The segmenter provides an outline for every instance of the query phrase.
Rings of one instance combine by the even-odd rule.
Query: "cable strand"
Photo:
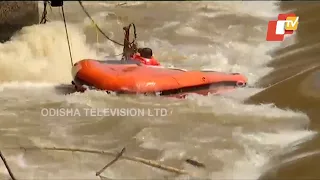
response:
[[[47,18],[47,7],[48,1],[44,1],[44,8],[41,19],[40,24],[44,24],[48,21]]]
[[[78,1],[82,9],[87,16],[92,22],[99,31],[100,33],[104,35],[107,39],[116,44],[121,46],[125,46],[124,45],[112,39],[105,34],[95,22],[93,19],[84,7],[81,1]]]
[[[66,20],[63,6],[61,6],[62,13],[64,22],[65,29],[67,40],[69,50],[70,60],[71,62],[71,66],[73,66],[73,62],[71,50],[70,45],[69,36],[68,35],[67,24]]]

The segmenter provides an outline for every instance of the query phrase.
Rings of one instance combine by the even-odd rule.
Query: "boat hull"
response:
[[[87,59],[78,62],[72,67],[73,83],[77,91],[83,92],[88,89],[94,89],[115,92],[119,94],[137,94],[154,95],[174,97],[184,97],[188,94],[193,93],[204,95],[213,94],[219,94],[241,87],[245,87],[247,82],[247,78],[239,73],[230,73],[232,74],[210,71],[188,71],[180,69],[167,68],[156,66],[146,66],[134,61],[130,62],[112,61],[100,61]]]

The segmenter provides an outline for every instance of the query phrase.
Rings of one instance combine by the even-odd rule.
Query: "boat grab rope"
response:
[[[70,46],[70,42],[68,34],[67,25],[64,11],[63,4],[61,7],[64,23],[65,29],[68,45],[70,58],[71,64],[71,66],[73,66],[73,62],[71,50]]]

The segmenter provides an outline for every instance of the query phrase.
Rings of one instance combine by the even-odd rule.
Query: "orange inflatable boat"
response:
[[[217,94],[240,87],[246,86],[247,80],[244,76],[238,73],[234,73],[230,74],[226,73],[211,71],[188,71],[180,69],[167,68],[159,66],[147,66],[136,61],[120,61],[116,60],[112,61],[101,61],[89,59],[85,59],[78,62],[72,67],[73,83],[77,91],[84,91],[88,88],[92,89],[104,90],[108,92],[115,92],[121,94],[140,94],[179,97],[183,97],[190,93],[195,93],[203,95],[207,95],[210,93]]]

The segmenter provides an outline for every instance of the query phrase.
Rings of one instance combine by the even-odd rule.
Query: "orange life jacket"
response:
[[[151,59],[142,57],[139,53],[137,53],[133,55],[132,58],[134,60],[140,61],[142,63],[146,65],[159,66],[160,66],[160,64],[152,55]]]

